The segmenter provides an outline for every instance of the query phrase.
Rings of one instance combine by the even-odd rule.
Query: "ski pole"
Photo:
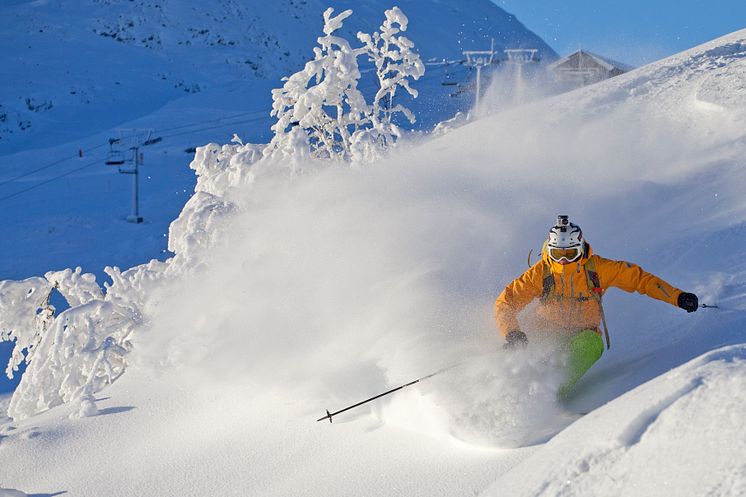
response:
[[[327,408],[326,412],[326,416],[318,419],[317,422],[327,419],[332,423],[332,417],[349,410],[367,403],[405,388],[449,370],[457,366],[455,365],[437,371],[433,373],[410,382],[370,398],[332,413],[331,414]]]

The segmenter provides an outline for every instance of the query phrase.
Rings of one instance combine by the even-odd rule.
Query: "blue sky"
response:
[[[566,55],[578,49],[580,45],[589,50],[622,62],[634,65],[641,65],[682,51],[723,35],[746,27],[746,0],[682,0],[678,1],[634,0],[615,2],[600,0],[492,0],[500,7],[516,16],[522,23],[541,37],[561,55]]]

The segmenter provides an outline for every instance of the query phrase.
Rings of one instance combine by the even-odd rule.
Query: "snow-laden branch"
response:
[[[289,77],[281,89],[272,90],[273,106],[271,114],[279,119],[272,127],[275,135],[267,150],[268,155],[279,150],[288,150],[288,141],[293,142],[293,147],[310,148],[311,155],[318,158],[345,159],[349,157],[351,135],[367,122],[368,107],[356,84],[361,77],[356,58],[364,52],[361,48],[355,49],[343,38],[332,35],[352,12],[348,10],[332,18],[333,9],[329,8],[324,14],[324,36],[317,38],[319,46],[314,48],[314,59],[306,63],[305,68]],[[307,143],[297,143],[300,136],[292,131],[297,126],[307,131]]]
[[[49,304],[49,297],[55,286],[44,278],[36,277],[20,281],[0,281],[0,341],[12,341],[16,343],[6,370],[6,375],[12,379],[22,363],[31,359],[35,352],[41,338],[54,319],[55,308]]]
[[[339,160],[368,161],[376,158],[401,136],[401,132],[391,119],[397,113],[401,113],[413,124],[416,117],[405,107],[392,103],[399,86],[414,98],[418,94],[410,85],[410,79],[419,79],[424,73],[424,66],[411,41],[400,34],[407,29],[408,19],[398,7],[385,11],[385,19],[379,31],[373,34],[358,33],[358,38],[364,45],[355,49],[343,37],[333,35],[353,12],[348,10],[334,17],[331,7],[324,14],[324,36],[317,38],[318,46],[314,48],[314,59],[308,62],[302,70],[286,78],[282,88],[273,90],[273,106],[271,115],[278,119],[272,127],[275,136],[264,154],[269,156],[280,153],[285,156],[308,150],[312,157]],[[365,56],[375,65],[378,89],[370,106],[357,86],[361,76],[357,61],[359,56]]]

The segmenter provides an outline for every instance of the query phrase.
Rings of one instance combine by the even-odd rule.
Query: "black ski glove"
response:
[[[528,344],[528,340],[526,334],[519,330],[514,330],[509,332],[506,336],[506,342],[503,347],[504,349],[509,350],[514,350],[520,348],[526,348]]]
[[[690,313],[695,311],[699,308],[698,298],[695,294],[683,292],[678,296],[678,306],[683,309]]]

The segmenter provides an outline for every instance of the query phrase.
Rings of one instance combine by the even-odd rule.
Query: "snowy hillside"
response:
[[[303,65],[321,28],[321,14],[329,5],[341,10],[352,8],[356,14],[346,25],[343,35],[353,39],[358,31],[369,32],[380,24],[383,11],[394,4],[380,0],[366,2],[306,0],[223,0],[209,4],[194,0],[88,0],[75,2],[56,0],[14,2],[0,9],[0,46],[16,48],[0,52],[0,62],[4,68],[0,89],[0,153],[6,154],[26,148],[48,146],[83,138],[147,115],[176,100],[190,101],[192,107],[204,106],[227,92],[245,104],[235,102],[232,110],[266,110],[268,88]],[[540,49],[540,55],[550,59],[557,57],[551,48],[514,18],[487,0],[454,1],[412,0],[399,3],[413,20],[410,33],[424,59],[462,59],[462,50],[489,49],[490,40],[495,37],[497,50],[527,46]],[[264,99],[254,99],[254,92],[264,93]]]
[[[80,2],[44,1],[13,1],[0,5],[0,47],[0,63],[4,69],[0,84],[0,203],[7,214],[2,233],[7,257],[0,260],[0,279],[24,278],[50,270],[80,265],[102,278],[105,264],[129,267],[165,255],[167,226],[176,217],[194,188],[194,177],[187,167],[196,147],[212,141],[226,143],[236,132],[243,140],[260,143],[270,140],[271,89],[281,87],[281,78],[299,70],[310,57],[323,23],[321,15],[328,5],[355,10],[340,33],[353,41],[358,30],[370,32],[380,25],[387,2],[258,1],[250,0],[213,2],[207,11],[203,2],[135,0],[131,1],[88,0]],[[445,2],[426,0],[400,3],[410,18],[408,33],[423,59],[461,59],[463,49],[486,49],[494,36],[497,49],[526,45],[540,48],[546,60],[556,56],[552,50],[511,16],[487,0]],[[440,85],[444,78],[467,83],[472,79],[467,67],[433,65],[415,86],[424,97],[410,104],[418,119],[415,127],[428,131],[439,121],[469,110],[474,98],[468,91],[452,96],[453,88]],[[123,222],[130,209],[130,178],[117,174],[116,168],[105,167],[109,139],[119,137],[121,130],[150,129],[161,141],[143,149],[144,163],[140,196],[144,224],[134,227]],[[360,88],[369,97],[376,85],[365,74]],[[30,247],[38,247],[33,258],[25,257]]]
[[[358,168],[301,161],[260,159],[256,145],[209,145],[198,150],[192,166],[200,176],[196,190],[168,234],[174,259],[110,273],[105,296],[89,277],[66,271],[15,284],[19,310],[35,293],[56,288],[73,307],[56,318],[48,336],[41,337],[30,368],[9,407],[15,418],[0,425],[1,484],[30,494],[66,492],[75,496],[334,495],[740,495],[746,486],[743,431],[746,262],[744,186],[746,182],[746,29],[595,86],[492,115],[434,139],[425,139],[378,163]],[[721,307],[692,314],[639,296],[610,292],[605,302],[613,346],[584,379],[568,413],[553,403],[558,378],[545,343],[514,354],[503,351],[491,318],[492,301],[503,286],[525,268],[527,249],[539,247],[556,213],[569,213],[581,226],[597,254],[632,261]],[[315,422],[328,409],[339,408],[455,363],[459,366],[386,399],[338,417],[333,424]]]

